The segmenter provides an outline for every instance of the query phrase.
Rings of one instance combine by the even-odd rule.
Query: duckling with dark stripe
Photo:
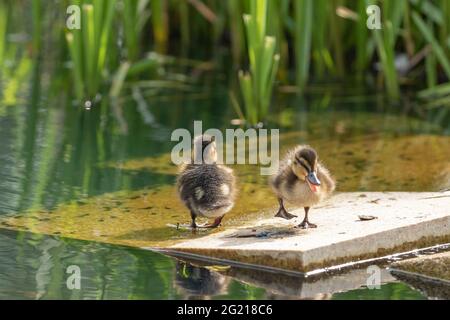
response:
[[[280,206],[276,216],[286,219],[291,219],[297,217],[285,210],[284,201],[300,207],[304,207],[305,213],[305,217],[298,227],[303,228],[317,228],[315,224],[309,222],[308,217],[309,209],[323,200],[333,192],[335,188],[335,182],[326,168],[318,160],[317,152],[309,146],[303,145],[299,145],[288,152],[285,158],[281,161],[278,172],[270,178],[270,183],[277,196]]]
[[[179,174],[177,183],[179,196],[190,211],[192,221],[191,226],[193,228],[201,227],[206,228],[214,228],[219,226],[225,214],[231,210],[234,205],[235,195],[235,178],[232,169],[225,166],[217,164],[217,153],[215,140],[213,136],[203,135],[195,138],[194,142],[193,163],[182,166]],[[214,218],[214,222],[210,224],[198,226],[195,221],[198,216],[209,218]]]

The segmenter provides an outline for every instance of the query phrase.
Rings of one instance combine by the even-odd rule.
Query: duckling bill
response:
[[[299,145],[288,152],[285,158],[281,161],[279,169],[277,173],[271,177],[270,182],[272,188],[278,198],[279,205],[279,209],[275,216],[287,219],[291,219],[297,217],[285,210],[284,201],[300,207],[304,207],[305,215],[303,221],[297,226],[301,228],[315,228],[318,226],[308,221],[308,215],[310,208],[323,200],[333,192],[335,188],[335,182],[328,171],[323,164],[319,163],[317,152],[309,146]]]
[[[193,158],[191,164],[183,165],[180,171],[177,182],[177,187],[179,195],[182,201],[190,211],[192,228],[202,227],[207,228],[214,228],[219,226],[225,214],[233,208],[235,199],[235,178],[232,169],[225,166],[217,164],[217,155],[215,139],[211,136],[203,135],[195,138],[193,144],[194,145]],[[198,226],[195,221],[198,216],[215,219],[212,224]]]

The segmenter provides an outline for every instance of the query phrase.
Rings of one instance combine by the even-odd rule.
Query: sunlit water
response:
[[[83,241],[3,230],[0,233],[0,299],[276,299],[281,298],[295,299],[297,296],[260,287],[236,280],[236,275],[231,277],[217,271],[184,263],[150,251],[120,246]],[[363,288],[335,294],[323,293],[306,298],[313,299],[423,299],[424,297],[418,292],[401,283],[382,284],[380,289],[371,290]],[[66,272],[70,266],[79,267],[81,277],[79,289],[74,289],[66,284],[72,274]],[[293,285],[301,288],[303,279],[292,279]]]

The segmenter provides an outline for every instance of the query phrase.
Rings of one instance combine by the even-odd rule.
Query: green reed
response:
[[[248,56],[250,67],[250,72],[240,70],[239,77],[240,87],[244,103],[245,115],[249,124],[254,125],[266,118],[270,105],[275,78],[277,72],[279,60],[279,56],[276,52],[276,38],[267,34],[268,8],[268,0],[250,0],[250,13],[243,16],[246,33]]]
[[[73,66],[73,70],[76,92],[79,99],[92,99],[98,92],[106,71],[106,67],[111,31],[112,22],[115,11],[116,0],[93,0],[92,2],[88,1],[73,1],[81,6],[81,29],[77,29],[71,30],[66,33],[66,38]]]
[[[137,21],[139,20],[138,0],[130,0],[126,1],[123,1],[123,16],[124,36],[127,49],[127,55],[130,60],[134,60],[138,57],[139,33],[138,25]]]
[[[247,72],[239,71],[239,83],[242,100],[235,96],[232,101],[233,106],[240,108],[237,102],[243,100],[241,113],[253,124],[265,118],[269,109],[274,83],[293,84],[298,92],[304,92],[312,82],[330,79],[343,82],[357,74],[359,80],[378,72],[380,88],[394,100],[399,98],[403,83],[419,82],[422,77],[426,78],[425,87],[432,88],[450,80],[450,3],[445,0],[230,0],[225,2],[210,0],[65,0],[62,4],[79,4],[82,8],[82,30],[66,30],[66,36],[77,98],[91,99],[105,83],[110,84],[123,63],[130,63],[129,70],[139,70],[132,65],[148,62],[139,60],[151,51],[173,54],[218,62],[224,52],[230,54],[230,71],[243,70],[249,64]],[[42,1],[33,0],[30,6],[33,16],[33,48],[40,48],[44,30],[38,19],[42,12]],[[369,30],[366,25],[367,16],[366,9],[371,3],[381,6],[382,30]],[[7,5],[0,3],[0,63],[4,59],[6,38]],[[405,73],[400,73],[397,64],[397,57],[406,54],[411,65]],[[144,71],[137,76],[145,78],[152,76]],[[131,80],[127,74],[123,82]]]
[[[2,2],[0,4],[0,68],[2,67],[5,55],[6,47],[6,35],[7,33],[8,15],[6,3]]]
[[[242,9],[243,2],[240,0],[227,0],[228,9],[229,29],[231,36],[231,51],[234,63],[237,64],[241,63],[242,56],[245,46],[245,31],[243,22],[242,18],[243,8]]]
[[[436,38],[435,38],[433,30],[431,25],[427,25],[420,16],[415,12],[413,12],[412,17],[413,20],[426,42],[431,45],[432,51],[436,58],[439,62],[443,69],[448,79],[450,79],[450,58],[445,53],[445,49],[441,46]]]
[[[123,24],[124,36],[125,43],[127,50],[127,57],[129,61],[136,61],[139,57],[141,49],[140,46],[140,38],[142,34],[144,28],[147,21],[151,15],[149,10],[147,10],[147,7],[150,1],[151,0],[122,0],[123,7],[122,16],[121,16]]]
[[[166,53],[168,44],[169,29],[168,12],[167,13],[168,5],[168,1],[164,0],[150,0],[151,15],[151,19],[153,32],[153,36],[155,45],[155,51],[159,53]]]
[[[296,75],[297,85],[301,88],[305,86],[308,81],[309,73],[311,49],[312,30],[313,20],[313,0],[299,0],[294,2],[295,12],[295,20],[296,24],[295,31],[295,41],[296,63]]]

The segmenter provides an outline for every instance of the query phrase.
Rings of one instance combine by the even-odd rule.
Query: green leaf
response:
[[[444,52],[443,48],[439,44],[436,39],[433,35],[433,31],[431,29],[416,12],[413,12],[412,15],[413,20],[419,30],[422,34],[426,40],[432,47],[432,49],[437,59],[443,68],[445,72],[448,79],[450,79],[450,63]]]
[[[306,85],[309,75],[310,58],[312,26],[313,7],[312,0],[297,0],[294,2],[296,26],[295,31],[295,41],[296,63],[297,83],[301,89]]]

